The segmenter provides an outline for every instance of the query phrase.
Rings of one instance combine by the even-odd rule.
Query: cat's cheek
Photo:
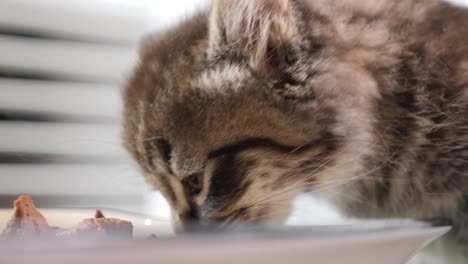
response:
[[[304,103],[296,106],[295,112],[295,116],[301,120],[301,122],[308,122],[313,121],[317,119],[317,114],[320,113],[320,115],[323,115],[324,110],[319,108],[319,104],[321,104],[317,101],[312,101],[310,102]]]

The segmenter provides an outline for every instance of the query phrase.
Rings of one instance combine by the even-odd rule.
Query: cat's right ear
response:
[[[275,53],[281,53],[285,45],[299,35],[297,27],[297,21],[292,0],[213,0],[213,4],[211,12],[209,28],[209,45],[207,54],[209,60],[215,60],[226,53],[244,58],[248,58],[250,65],[254,68],[258,68],[265,64],[268,60],[276,55]]]

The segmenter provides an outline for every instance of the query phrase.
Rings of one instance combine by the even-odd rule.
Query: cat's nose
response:
[[[202,226],[200,225],[199,218],[191,215],[191,216],[188,217],[182,220],[181,225],[183,234],[184,233],[194,233],[201,232],[201,228]]]
[[[179,224],[177,230],[178,233],[192,233],[200,231],[201,227],[200,222],[200,216],[198,210],[192,205],[191,205],[189,210],[179,215],[178,220],[179,220]]]
[[[177,233],[184,233],[193,234],[202,233],[217,232],[222,230],[221,226],[222,226],[219,222],[215,222],[207,219],[200,214],[200,210],[194,205],[190,203],[190,209],[178,215],[178,224],[176,229]]]

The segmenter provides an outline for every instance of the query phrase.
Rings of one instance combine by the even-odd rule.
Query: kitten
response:
[[[452,236],[460,243],[468,243],[468,154],[468,11],[444,2],[427,0],[214,0],[210,12],[202,13],[163,34],[148,37],[144,42],[139,63],[128,83],[125,94],[124,135],[126,146],[141,166],[147,180],[164,194],[171,206],[174,218],[180,227],[191,221],[202,224],[218,222],[222,226],[236,223],[281,222],[288,216],[293,198],[300,192],[328,191],[330,198],[343,212],[356,217],[389,218],[395,217],[423,218],[444,217],[452,220],[455,226]]]

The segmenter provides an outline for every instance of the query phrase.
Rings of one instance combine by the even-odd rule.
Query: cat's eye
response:
[[[168,163],[169,162],[171,158],[172,148],[169,142],[165,139],[161,138],[162,139],[157,139],[156,144],[156,146],[160,154],[166,163]]]
[[[195,173],[189,176],[182,180],[182,184],[183,184],[186,195],[190,197],[196,196],[200,194],[202,190],[203,186],[203,173],[199,172],[201,173]]]

